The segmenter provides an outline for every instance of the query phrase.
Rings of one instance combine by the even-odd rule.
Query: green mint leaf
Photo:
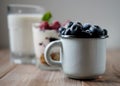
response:
[[[47,12],[43,15],[42,20],[43,21],[48,21],[49,22],[52,16],[51,12]]]

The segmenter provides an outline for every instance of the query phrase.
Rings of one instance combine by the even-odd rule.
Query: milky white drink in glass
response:
[[[44,55],[44,51],[48,43],[49,44],[51,42],[59,39],[58,35],[58,31],[56,30],[54,30],[50,29],[52,30],[49,29],[41,30],[39,26],[41,24],[39,23],[35,23],[34,25],[33,23],[33,27],[32,31],[33,29],[33,33],[34,47],[35,53],[37,60],[37,66],[41,69],[47,70],[45,69],[50,70],[57,70],[61,69],[57,67],[57,69],[55,66],[49,67],[49,66],[45,60]],[[60,60],[59,53],[59,48],[54,48],[50,54],[52,60],[60,61],[58,60]]]
[[[17,11],[21,13],[15,13],[13,8],[13,10],[11,10],[14,12],[9,14],[8,15],[8,20],[9,36],[10,42],[11,58],[10,56],[11,61],[15,62],[16,63],[29,63],[33,62],[31,63],[35,62],[34,55],[33,43],[32,32],[32,23],[38,22],[42,21],[41,20],[42,13],[29,13],[31,12],[27,13],[22,13],[21,14],[22,10],[19,10]],[[25,6],[27,5],[23,6],[24,7],[23,11],[26,9],[24,8],[29,8],[29,11],[30,9],[29,7],[31,6]],[[14,5],[16,6],[19,7],[20,5],[17,6],[18,5]],[[14,6],[13,4],[12,6],[14,7]],[[10,11],[10,8],[9,9]]]

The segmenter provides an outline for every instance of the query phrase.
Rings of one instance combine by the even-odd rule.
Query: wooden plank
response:
[[[5,76],[0,79],[0,86],[25,86],[23,85],[28,86],[44,86],[48,85],[50,86],[50,85],[54,86],[55,85],[59,86],[63,85],[68,86],[77,86],[77,85],[81,86],[81,82],[79,81],[75,82],[73,79],[69,79],[65,77],[63,73],[59,71],[43,71],[32,65],[17,65],[8,72],[7,73]],[[3,65],[3,63],[7,60],[2,58],[1,57],[2,61],[0,61],[2,65]],[[3,67],[3,68],[1,66],[0,69],[1,67],[3,71],[3,69],[5,67],[6,69],[10,69],[8,68],[4,66]],[[7,63],[6,61],[6,65],[10,66]],[[5,71],[1,72],[3,73],[7,71]]]
[[[7,49],[3,50],[5,49],[1,50],[0,51],[0,79],[4,76],[11,70],[15,67],[15,64],[11,63],[9,60],[9,50],[5,50]]]
[[[15,65],[9,62],[6,63],[6,61],[4,64],[0,65],[0,79],[3,77],[10,71],[15,67]]]
[[[77,85],[81,86],[81,82],[79,81],[74,81],[76,80],[66,78],[62,72],[58,71],[43,71],[39,69],[32,65],[19,65],[16,67],[5,76],[0,80],[0,82],[1,86],[3,85],[6,86],[25,86],[23,85],[28,86],[48,86],[46,85],[53,86],[63,86],[61,85],[65,86],[63,85],[68,86],[77,86]]]
[[[0,49],[0,59],[3,58],[7,54],[9,53],[9,50],[8,49]],[[1,61],[1,60],[0,60]]]
[[[44,71],[39,69],[33,65],[14,65],[14,63],[10,70],[10,67],[9,65],[11,64],[6,58],[8,58],[7,54],[4,58],[0,58],[0,74],[4,75],[2,77],[0,80],[0,86],[120,86],[120,50],[116,50],[107,52],[107,67],[106,71],[104,75],[99,77],[98,79],[92,80],[77,80],[66,78],[66,77],[63,72],[59,71]],[[1,71],[1,68],[4,69],[4,70],[2,73]],[[7,73],[4,74],[1,74],[5,71]],[[8,73],[5,70],[8,69],[9,69]],[[4,66],[1,66],[2,65]]]
[[[82,86],[120,86],[120,52],[116,51],[118,52],[114,51],[109,51],[107,54],[107,68],[105,74],[98,79],[89,81],[84,81],[82,82]]]

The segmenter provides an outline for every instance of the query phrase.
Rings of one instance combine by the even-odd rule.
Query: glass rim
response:
[[[37,5],[27,4],[8,4],[8,8],[9,6],[12,7],[21,7],[34,8],[44,8],[42,7]]]
[[[41,6],[32,4],[8,4],[7,7],[7,13],[10,14],[24,14],[22,13],[27,14],[34,14],[43,13],[41,14],[45,13],[45,9]]]

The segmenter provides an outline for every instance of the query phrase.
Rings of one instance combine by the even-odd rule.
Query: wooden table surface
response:
[[[107,53],[107,66],[106,71],[104,75],[99,77],[98,79],[94,80],[77,80],[66,78],[62,71],[44,71],[39,69],[33,65],[20,65],[14,64],[9,61],[9,50],[5,49],[0,49],[0,86],[120,86],[120,50],[108,50]]]

